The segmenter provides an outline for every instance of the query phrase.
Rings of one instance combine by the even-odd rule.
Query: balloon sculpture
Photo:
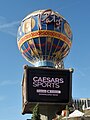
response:
[[[35,66],[46,66],[53,67],[58,66],[59,63],[61,66],[62,67],[63,58],[68,55],[69,52],[71,47],[72,41],[72,32],[69,24],[59,13],[55,12],[50,9],[46,10],[39,10],[32,13],[27,16],[22,20],[20,25],[18,29],[17,40],[18,47],[25,59]]]

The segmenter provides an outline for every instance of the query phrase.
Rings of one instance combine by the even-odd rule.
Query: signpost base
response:
[[[52,107],[45,106],[42,108],[40,108],[40,112],[41,116],[45,116],[43,118],[43,120],[52,120],[55,116],[55,115],[59,109],[59,106],[55,105],[50,106]]]

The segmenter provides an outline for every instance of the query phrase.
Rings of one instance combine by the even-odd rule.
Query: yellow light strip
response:
[[[67,44],[68,44],[69,47],[71,47],[71,41],[68,37],[61,33],[55,31],[47,30],[40,30],[32,32],[31,32],[27,34],[25,34],[18,42],[18,44],[19,50],[20,48],[24,42],[25,42],[30,39],[34,38],[43,37],[51,37],[56,38],[63,41]]]

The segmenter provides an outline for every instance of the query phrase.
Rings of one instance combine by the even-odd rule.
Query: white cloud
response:
[[[1,16],[0,17],[0,31],[11,35],[16,37],[16,35],[19,23],[21,22],[19,21],[8,22],[7,19]]]
[[[2,86],[13,85],[18,84],[18,81],[16,81],[4,80],[5,81],[0,81],[0,86]]]
[[[15,25],[16,25],[21,21],[13,21],[15,22],[7,23],[0,25],[0,29],[12,27]]]

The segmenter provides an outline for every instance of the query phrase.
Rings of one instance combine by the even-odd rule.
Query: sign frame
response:
[[[41,109],[46,106],[47,107],[48,105],[48,109],[50,106],[50,109],[53,105],[55,105],[53,106],[58,108],[58,106],[65,106],[65,105],[70,103],[72,99],[72,76],[73,70],[72,68],[68,69],[58,69],[54,68],[38,67],[30,67],[27,65],[25,66],[24,67],[24,71],[22,83],[22,108],[23,106],[22,110],[22,114],[28,113],[32,113],[33,109],[34,106],[38,103],[39,103],[40,109]],[[43,98],[43,101],[37,100],[38,97],[35,98],[33,102],[33,97],[35,90],[34,93],[33,91],[33,89],[30,89],[30,81],[31,83],[30,79],[32,75],[33,72],[32,71],[34,71],[34,74],[35,75],[39,74],[38,75],[38,76],[40,75],[38,71],[42,71],[46,71],[46,73],[44,73],[45,80],[46,80],[48,75],[47,74],[45,78],[45,74],[47,73],[50,74],[54,72],[58,74],[56,75],[58,75],[60,71],[62,75],[65,71],[66,74],[68,71],[69,75],[69,79],[68,86],[69,84],[68,91],[68,97],[66,101],[65,102],[63,101],[64,102],[60,101],[60,102],[56,100],[55,102],[55,95],[54,97],[54,101],[50,101],[51,99],[48,101],[49,100],[45,101]],[[49,99],[50,97],[53,98],[53,96],[49,96],[48,98],[46,95],[46,99],[47,98]],[[41,94],[40,98],[43,97],[45,98],[45,96],[42,96]],[[53,91],[53,89],[49,89],[51,90],[52,93]],[[34,88],[35,89],[37,89],[37,88],[38,87]],[[41,90],[41,88],[39,89],[37,90]],[[37,78],[39,77],[36,78],[38,82],[38,80]],[[52,75],[48,76],[51,77],[51,76]],[[56,77],[55,75],[54,79]],[[60,84],[61,86],[63,85],[61,84]],[[53,93],[49,94],[52,95],[52,94]],[[32,99],[29,98],[32,97]],[[30,74],[30,70],[31,72]],[[40,72],[42,73],[44,72]],[[58,98],[57,96],[56,98]],[[59,76],[60,78],[60,75]],[[58,76],[57,77],[58,79]],[[32,93],[29,92],[32,92]],[[36,99],[36,102],[35,100]]]

